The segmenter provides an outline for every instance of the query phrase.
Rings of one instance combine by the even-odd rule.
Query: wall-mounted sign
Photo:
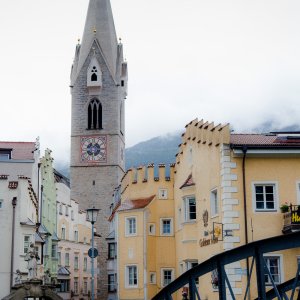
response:
[[[207,227],[208,225],[208,211],[206,210],[205,209],[202,215],[203,223],[204,223],[204,227]]]
[[[223,241],[223,225],[222,223],[214,222],[213,223],[213,238],[218,240],[219,241]]]
[[[300,213],[297,209],[297,211],[292,211],[291,220],[291,224],[300,224]]]
[[[199,240],[199,246],[202,247],[207,246],[209,245],[218,243],[218,239],[216,238],[211,237],[213,238],[209,239],[204,238]]]

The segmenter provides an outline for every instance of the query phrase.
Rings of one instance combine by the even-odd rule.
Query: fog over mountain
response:
[[[175,156],[178,150],[178,146],[181,142],[181,131],[176,132],[167,134],[168,135],[158,136],[146,141],[141,142],[125,150],[126,170],[130,168],[148,164],[153,163],[157,165],[161,163],[168,164],[175,162]],[[247,133],[264,133],[280,131],[300,131],[300,123],[285,127],[280,128],[275,121],[267,121],[262,124],[251,130],[247,131]],[[56,164],[56,169],[60,172],[67,177],[69,177],[69,167],[68,162]],[[239,131],[235,131],[235,128],[233,127],[231,132],[241,132]]]

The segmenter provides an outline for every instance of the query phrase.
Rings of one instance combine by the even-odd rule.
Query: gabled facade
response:
[[[57,219],[56,190],[54,173],[53,164],[53,159],[51,155],[52,150],[46,149],[45,154],[40,160],[41,180],[41,223],[46,232],[45,236],[44,255],[44,265],[45,271],[49,270],[51,274],[51,278],[52,282],[56,282],[57,278],[58,266],[58,262],[57,249],[59,240],[57,234]]]
[[[37,143],[4,142],[0,142],[0,238],[2,245],[0,260],[1,271],[0,274],[0,297],[1,299],[10,293],[10,287],[14,285],[17,274],[17,270],[19,270],[23,280],[26,280],[28,275],[27,263],[24,258],[31,243],[35,244],[36,249],[40,258],[42,257],[42,245],[43,241],[37,232],[38,214],[39,205],[38,202],[37,191],[34,187],[37,183],[39,148]],[[38,262],[38,276],[43,275],[43,270],[40,259]],[[32,182],[36,183],[33,186]]]

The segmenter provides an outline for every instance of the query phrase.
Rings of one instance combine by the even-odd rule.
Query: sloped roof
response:
[[[232,146],[251,146],[274,147],[300,147],[300,135],[296,135],[296,136],[291,133],[289,136],[289,134],[285,135],[269,134],[231,134],[230,138],[230,142]]]
[[[59,172],[55,169],[54,170],[54,174],[55,182],[60,183],[62,183],[69,187],[70,187],[70,179],[65,176]]]
[[[192,177],[192,174],[190,174],[183,184],[180,186],[180,190],[181,189],[185,187],[187,187],[194,186],[195,184]]]
[[[140,198],[132,200],[129,199],[121,203],[120,207],[116,210],[119,211],[123,211],[137,209],[141,209],[146,207],[155,197],[155,195],[152,195],[152,196],[145,198]]]
[[[34,152],[36,148],[36,147],[34,142],[9,142],[3,141],[1,142],[0,143],[0,149],[11,149],[12,151],[12,156],[11,158],[15,160],[33,160],[34,158]]]
[[[71,274],[71,272],[65,267],[60,267],[58,270],[58,275],[66,275],[67,276]]]

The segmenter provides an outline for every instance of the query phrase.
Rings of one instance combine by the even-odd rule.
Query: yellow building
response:
[[[195,120],[187,124],[171,174],[170,181],[162,179],[164,174],[153,180],[153,166],[128,171],[122,182],[122,193],[121,202],[116,210],[118,255],[118,287],[119,299],[149,299],[160,290],[169,279],[176,278],[189,269],[215,255],[253,241],[284,234],[299,229],[300,217],[297,212],[300,204],[300,133],[282,132],[263,134],[239,134],[231,133],[229,124],[224,125]],[[280,283],[295,277],[300,249],[294,249],[266,255],[265,259],[275,283]],[[226,273],[236,299],[242,299],[246,289],[247,269],[245,260],[226,265]],[[218,299],[217,273],[213,272],[200,278],[197,282],[201,297],[205,299]],[[166,237],[162,234],[163,220],[170,220],[171,235]],[[250,298],[253,299],[258,295],[254,277],[250,289]],[[162,201],[160,192],[167,189],[167,199]],[[266,287],[271,284],[270,276],[265,276]],[[183,299],[180,290],[177,299]],[[160,174],[165,167],[160,167]],[[289,210],[283,213],[282,209]]]
[[[186,126],[186,130],[183,135],[176,161],[174,185],[176,260],[176,268],[178,276],[190,266],[186,262],[195,261],[202,262],[214,255],[254,241],[282,234],[284,216],[288,217],[289,213],[283,214],[280,209],[286,202],[295,206],[300,204],[300,134],[291,133],[251,134],[231,134],[229,125],[215,125],[211,123],[195,120]],[[266,260],[275,283],[280,283],[295,276],[297,268],[297,261],[300,249],[267,255]],[[237,262],[226,267],[227,275],[236,297],[245,293],[246,283],[246,267],[245,262]],[[216,299],[217,286],[211,283],[216,278],[217,274],[212,274],[200,279],[201,296],[207,299]],[[256,285],[251,285],[251,300],[256,296]],[[286,218],[285,233],[290,231],[290,219]],[[270,278],[265,277],[266,285],[270,285]]]
[[[175,256],[173,186],[174,164],[168,169],[163,165],[158,166],[158,176],[154,175],[154,165],[150,165],[146,168],[141,168],[129,170],[124,177],[122,181],[122,202],[116,206],[114,214],[116,220],[118,253],[118,299],[151,299],[162,287],[166,285],[174,279],[176,275],[175,270]]]

